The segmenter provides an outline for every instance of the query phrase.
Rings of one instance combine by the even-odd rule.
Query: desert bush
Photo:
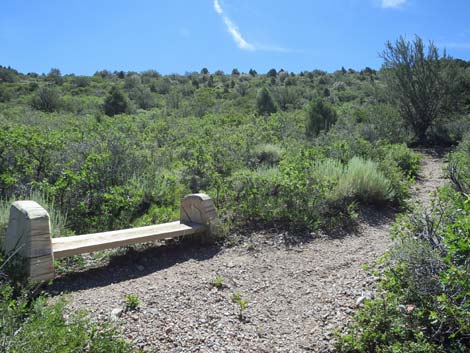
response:
[[[40,88],[36,95],[32,98],[31,102],[31,106],[36,109],[45,112],[53,112],[58,110],[61,106],[61,101],[60,94],[57,88],[50,86],[45,86]]]
[[[386,140],[392,143],[409,143],[412,138],[412,134],[409,130],[397,111],[391,106],[391,105],[385,104],[376,104],[357,110],[354,115],[354,122],[355,128],[359,130],[362,137],[369,141],[374,142],[381,140]]]
[[[385,163],[390,162],[394,162],[407,177],[417,177],[420,167],[421,158],[419,154],[409,149],[406,145],[402,144],[383,144],[380,149],[380,160],[384,161]]]
[[[327,189],[326,184],[320,180],[313,180],[311,170],[313,161],[308,158],[302,159],[306,154],[295,157],[280,161],[280,167],[270,168],[262,168],[255,170],[246,170],[235,173],[231,179],[233,191],[233,201],[237,219],[244,221],[255,221],[266,223],[273,222],[288,223],[292,226],[316,227],[321,221],[320,216]]]
[[[253,152],[253,160],[252,162],[254,166],[258,166],[262,165],[273,166],[277,165],[281,159],[282,149],[280,146],[272,144],[262,144],[254,147]]]
[[[455,189],[460,192],[469,195],[470,193],[470,134],[467,134],[459,145],[455,152],[449,155],[449,161],[447,169],[447,173]]]
[[[272,168],[260,168],[253,171],[247,170],[234,174],[231,180],[238,217],[242,219],[269,222],[289,222],[307,225],[314,227],[319,225],[336,212],[338,216],[347,215],[350,210],[350,206],[357,202],[368,204],[384,204],[395,201],[395,186],[384,175],[379,169],[378,164],[370,160],[354,157],[344,165],[340,160],[323,157],[318,151],[310,150],[281,160],[279,167]]]
[[[402,37],[392,44],[389,40],[386,44],[386,48],[381,56],[384,60],[384,74],[389,90],[390,97],[395,100],[402,117],[412,128],[417,138],[419,143],[427,142],[427,130],[443,112],[446,101],[450,92],[449,87],[451,82],[444,77],[446,58],[446,53],[441,57],[437,48],[431,41],[427,47],[421,38],[417,36],[411,42]]]
[[[331,197],[334,201],[345,199],[354,199],[366,204],[383,204],[393,199],[393,189],[390,182],[379,169],[377,164],[370,160],[365,160],[359,157],[353,157],[348,163],[345,169],[344,175],[340,178],[338,184],[333,191]]]

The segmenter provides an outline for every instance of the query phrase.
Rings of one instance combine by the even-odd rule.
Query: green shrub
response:
[[[467,134],[459,145],[455,152],[449,155],[448,171],[448,175],[455,189],[461,193],[470,194],[470,134]]]
[[[61,105],[61,101],[60,94],[57,88],[50,86],[45,86],[40,89],[32,99],[31,102],[31,106],[35,109],[45,112],[53,112],[59,110]]]
[[[272,167],[278,165],[281,159],[282,149],[280,146],[272,144],[262,144],[254,147],[253,152],[253,164],[256,166],[264,165]]]
[[[129,344],[119,337],[113,329],[107,326],[99,326],[88,319],[84,313],[66,313],[65,301],[61,300],[54,304],[46,305],[46,299],[41,297],[31,300],[28,295],[24,293],[15,298],[13,294],[13,289],[5,283],[0,283],[0,314],[2,318],[0,325],[0,348],[3,352],[18,353],[41,353],[46,352],[57,353],[62,352],[117,353],[129,353],[134,351]]]
[[[320,221],[321,204],[325,199],[326,185],[320,181],[315,181],[309,176],[312,160],[297,158],[281,161],[279,168],[261,168],[254,171],[246,170],[235,173],[231,179],[233,194],[233,207],[237,219],[246,221],[253,220],[265,222],[275,222],[288,223],[292,226],[296,225],[313,226]]]
[[[397,110],[392,106],[388,104],[378,104],[376,105],[370,105],[357,110],[353,114],[354,120],[349,127],[349,128],[358,130],[361,136],[365,139],[372,142],[376,142],[381,140],[385,140],[391,143],[409,143],[413,137],[411,132],[407,127]]]
[[[407,177],[416,177],[420,169],[421,158],[419,154],[413,151],[403,144],[387,144],[382,146],[381,147],[381,154],[380,159],[386,163],[392,161],[396,163],[396,164]]]
[[[345,173],[345,168],[339,160],[328,158],[325,159],[321,159],[313,162],[312,167],[311,165],[312,176],[314,180],[320,180],[327,183],[328,186],[332,188],[336,187],[341,178],[343,178]]]
[[[344,175],[340,178],[338,184],[334,189],[331,196],[333,201],[344,199],[354,199],[366,204],[383,204],[393,199],[394,193],[390,182],[380,171],[376,163],[372,161],[363,159],[359,157],[354,157],[347,164]]]
[[[126,310],[130,311],[134,311],[137,310],[141,303],[141,302],[137,295],[135,294],[130,294],[125,296],[125,302]]]

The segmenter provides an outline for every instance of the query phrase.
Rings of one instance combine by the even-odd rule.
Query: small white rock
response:
[[[110,316],[112,320],[118,320],[118,318],[122,315],[123,311],[123,309],[121,308],[116,308],[112,309]]]
[[[370,297],[365,295],[363,295],[359,297],[356,301],[356,306],[358,306],[362,305],[364,301],[370,299]]]

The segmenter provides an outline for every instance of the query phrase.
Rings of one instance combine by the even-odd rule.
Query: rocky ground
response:
[[[315,233],[292,245],[286,241],[289,235],[266,231],[254,233],[249,241],[231,248],[199,248],[177,245],[157,246],[140,251],[134,251],[104,266],[66,275],[56,280],[48,290],[53,294],[68,292],[71,310],[87,309],[95,319],[114,320],[124,336],[146,351],[159,352],[330,352],[333,331],[347,323],[353,310],[367,297],[373,295],[375,279],[364,270],[364,265],[372,265],[386,250],[391,243],[387,235],[394,217],[391,211],[369,211],[362,212],[358,227],[349,235],[336,238]],[[424,151],[423,170],[413,192],[413,200],[429,203],[429,194],[442,183],[442,158],[437,154]],[[141,301],[136,311],[125,310],[125,297],[134,293]],[[241,317],[239,306],[232,301],[233,293],[238,293],[249,302]],[[218,289],[214,284],[217,278],[221,283]]]

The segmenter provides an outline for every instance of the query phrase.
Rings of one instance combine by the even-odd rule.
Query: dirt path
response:
[[[116,320],[124,335],[148,352],[329,352],[332,330],[347,323],[350,314],[362,297],[371,295],[375,279],[368,276],[363,269],[364,264],[372,265],[390,244],[388,233],[394,215],[369,211],[365,212],[356,234],[336,239],[319,236],[312,241],[287,247],[280,234],[257,234],[249,244],[221,250],[212,248],[184,249],[176,246],[158,247],[128,255],[115,264],[56,280],[50,291],[57,293],[65,289],[70,292],[71,308],[88,309],[98,320],[120,316]],[[429,203],[429,193],[444,182],[441,178],[442,161],[437,155],[425,154],[422,175],[414,190],[414,199]],[[141,301],[140,310],[133,312],[118,313],[124,305],[124,297],[131,293],[136,294]],[[230,298],[237,291],[249,302],[244,321],[239,319],[237,309]],[[217,275],[224,278],[224,288],[216,289],[211,284]]]

